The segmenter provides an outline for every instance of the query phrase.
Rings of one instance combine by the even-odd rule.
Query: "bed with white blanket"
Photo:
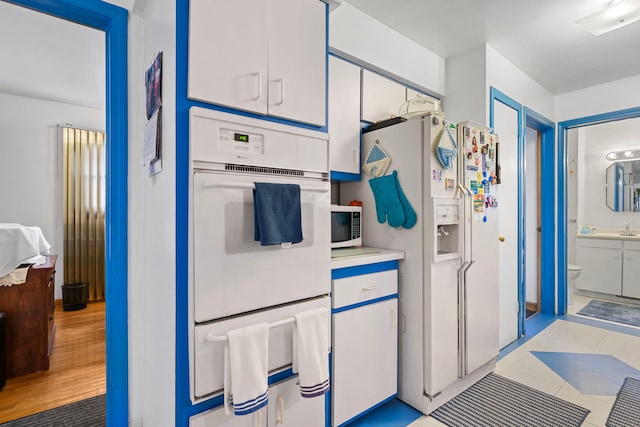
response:
[[[46,259],[45,255],[49,254],[50,245],[45,238],[40,228],[35,226],[25,226],[13,223],[0,223],[0,286],[4,286],[24,283],[25,281],[29,265],[38,265],[44,263]]]

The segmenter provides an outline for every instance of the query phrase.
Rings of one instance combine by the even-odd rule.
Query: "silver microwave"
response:
[[[331,248],[337,248],[357,246],[362,246],[361,225],[362,206],[349,206],[331,205]]]

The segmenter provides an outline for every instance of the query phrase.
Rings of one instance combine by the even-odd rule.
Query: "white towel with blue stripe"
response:
[[[295,314],[295,323],[293,337],[293,352],[292,371],[299,374],[300,389],[302,397],[310,398],[327,393],[329,389],[328,353],[329,346],[328,323],[328,309],[323,307],[310,310]]]
[[[266,322],[230,331],[227,334],[227,342],[225,348],[224,379],[224,400],[225,414],[230,415],[232,407],[234,415],[247,415],[265,406],[268,402],[268,344],[269,326]]]

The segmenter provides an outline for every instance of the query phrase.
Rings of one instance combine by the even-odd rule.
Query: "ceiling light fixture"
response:
[[[603,9],[584,18],[575,21],[576,24],[595,36],[598,36],[623,27],[640,20],[640,0],[613,0],[608,6]]]
[[[626,150],[624,151],[610,152],[606,154],[606,158],[611,161],[629,159],[636,158],[640,158],[640,150]]]

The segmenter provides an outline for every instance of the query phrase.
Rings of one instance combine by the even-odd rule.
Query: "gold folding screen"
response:
[[[64,241],[64,284],[84,282],[89,283],[89,300],[100,300],[105,298],[105,194],[106,167],[105,136],[103,132],[85,130],[67,127],[60,127],[63,146],[63,173]]]

